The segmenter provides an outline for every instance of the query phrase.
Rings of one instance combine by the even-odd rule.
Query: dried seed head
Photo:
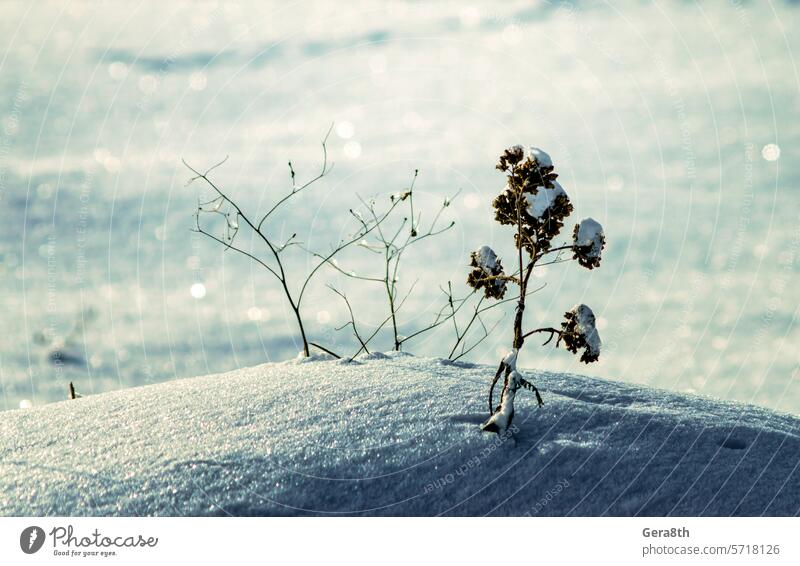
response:
[[[586,218],[576,225],[573,231],[573,258],[577,260],[579,264],[589,269],[592,269],[600,266],[602,250],[605,248],[605,238],[602,226],[596,221],[591,218]]]
[[[509,171],[520,162],[524,159],[524,148],[520,145],[515,145],[503,151],[505,152],[500,156],[498,164],[496,166],[497,169],[503,171]]]
[[[563,331],[561,339],[568,350],[575,353],[583,349],[580,360],[587,364],[598,360],[602,343],[596,328],[595,316],[590,308],[584,304],[580,304],[565,313],[565,321],[561,323]]]
[[[470,264],[473,269],[468,276],[467,283],[476,290],[483,289],[485,297],[490,298],[502,299],[506,290],[507,282],[504,278],[503,268],[500,260],[492,249],[487,246],[483,246],[477,250],[472,252]]]
[[[560,231],[563,226],[564,219],[574,210],[567,194],[557,181],[550,156],[540,149],[533,147],[526,150],[521,146],[514,146],[504,151],[497,168],[507,173],[507,184],[503,191],[493,202],[496,220],[503,225],[519,225],[519,233],[515,235],[515,244],[528,250],[529,254],[548,250],[551,246],[550,242]]]

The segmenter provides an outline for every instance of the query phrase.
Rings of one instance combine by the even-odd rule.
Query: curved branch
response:
[[[331,252],[327,255],[321,257],[321,261],[315,266],[307,276],[305,281],[298,295],[297,301],[298,305],[301,302],[308,285],[316,273],[322,266],[330,263],[331,258],[344,249],[357,242],[365,236],[377,228],[379,229],[380,225],[389,215],[393,209],[393,207],[372,225],[368,227],[365,231],[360,232],[349,240],[342,242]]]
[[[341,356],[330,350],[314,342],[309,342],[309,345],[318,348],[318,349],[331,355],[337,359],[341,359]]]
[[[197,179],[202,179],[236,210],[238,214],[245,222],[266,244],[276,259],[280,272],[280,280],[285,285],[285,273],[277,251],[273,245],[269,240],[252,222],[243,212],[241,208],[229,197],[213,182],[208,178],[206,173],[201,173],[188,164],[183,158],[182,163],[191,171],[197,175],[189,181],[191,182]],[[222,161],[207,171],[209,172],[227,161],[227,157]]]
[[[303,247],[301,248],[313,256],[319,258],[342,274],[353,279],[373,282],[382,283],[384,279],[380,278],[363,276],[358,275],[353,272],[349,272],[343,269],[331,258],[327,258],[321,254],[312,251],[307,248]]]
[[[246,256],[259,264],[268,270],[273,275],[280,280],[280,276],[268,265],[260,259],[253,255],[229,243],[222,240],[200,228],[192,229],[193,232],[202,234],[213,240],[224,245],[228,249],[232,249]]]
[[[322,168],[319,174],[299,187],[294,186],[295,174],[291,161],[289,163],[290,173],[293,186],[291,192],[279,200],[261,219],[258,224],[256,229],[260,231],[263,224],[267,219],[271,215],[284,203],[294,196],[319,180],[329,173],[333,167],[333,163],[329,168],[328,163],[327,142],[333,127],[332,123],[329,129],[321,142],[323,151],[323,161]]]
[[[575,245],[565,245],[567,244],[561,246],[549,249],[541,252],[536,255],[535,260],[537,261],[546,255],[555,252],[560,252],[568,250],[573,250]]]
[[[563,334],[562,330],[550,327],[545,327],[530,331],[523,335],[523,339],[524,339],[536,333],[541,333],[546,332],[550,333],[550,335],[546,342],[542,343],[545,345],[549,343],[553,338],[557,334],[560,338]]]
[[[506,367],[505,362],[501,361],[490,387],[489,398],[489,412],[490,416],[494,414],[495,410],[493,403],[493,391],[495,387],[498,380]]]
[[[331,285],[327,285],[331,290],[343,299],[349,312],[350,320],[348,324],[352,326],[354,335],[368,355],[370,353],[367,347],[367,343],[365,343],[360,334],[357,327],[354,313],[350,302],[346,295]],[[344,328],[346,325],[340,328]]]

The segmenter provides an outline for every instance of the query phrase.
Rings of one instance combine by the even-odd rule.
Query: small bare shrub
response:
[[[303,346],[303,355],[310,356],[310,345],[335,355],[327,348],[309,339],[302,311],[303,300],[311,282],[324,266],[333,264],[334,257],[347,248],[361,241],[383,223],[393,211],[393,206],[382,215],[376,215],[368,219],[361,219],[356,230],[350,235],[335,243],[328,252],[310,252],[316,260],[307,272],[298,274],[288,271],[285,255],[296,249],[305,254],[310,251],[297,239],[295,234],[282,242],[270,231],[271,221],[287,204],[327,175],[333,166],[328,162],[327,141],[330,129],[322,141],[323,161],[318,173],[306,182],[298,183],[296,173],[290,160],[288,165],[291,184],[290,188],[261,216],[252,216],[244,211],[230,195],[210,179],[210,173],[224,163],[227,159],[202,172],[183,161],[184,165],[194,174],[187,184],[200,180],[213,190],[212,199],[203,202],[199,200],[195,214],[195,231],[222,245],[227,250],[233,250],[259,264],[275,281],[281,290],[294,316]],[[243,229],[250,230],[263,245],[261,253],[252,253],[238,246],[236,242],[238,236]],[[218,234],[212,233],[213,228],[208,226],[209,217],[218,217],[221,221]]]

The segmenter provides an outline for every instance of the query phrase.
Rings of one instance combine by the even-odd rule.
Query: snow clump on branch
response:
[[[576,353],[581,349],[585,349],[579,360],[587,364],[598,360],[601,348],[601,340],[596,328],[596,320],[593,312],[586,304],[580,304],[575,306],[569,311],[565,313],[565,321],[561,323],[563,329],[562,338],[566,348],[571,352]]]
[[[474,268],[468,277],[468,284],[476,289],[484,288],[484,295],[488,298],[492,297],[500,299],[504,296],[507,285],[501,261],[493,250],[488,246],[485,245],[471,253],[471,259],[470,266]]]
[[[598,222],[591,218],[586,218],[576,225],[573,232],[573,258],[577,260],[580,265],[589,269],[599,267],[601,259],[601,253],[605,245],[605,238],[603,228]]]

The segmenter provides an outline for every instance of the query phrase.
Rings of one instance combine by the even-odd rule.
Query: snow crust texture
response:
[[[376,354],[350,364],[322,358],[264,365],[228,373],[131,389],[0,415],[0,514],[7,515],[538,515],[796,515],[800,509],[800,419],[760,408],[573,375],[517,370],[540,388],[546,405],[538,410],[533,396],[519,396],[510,436],[481,433],[478,426],[486,417],[486,389],[496,369],[399,354]]]

